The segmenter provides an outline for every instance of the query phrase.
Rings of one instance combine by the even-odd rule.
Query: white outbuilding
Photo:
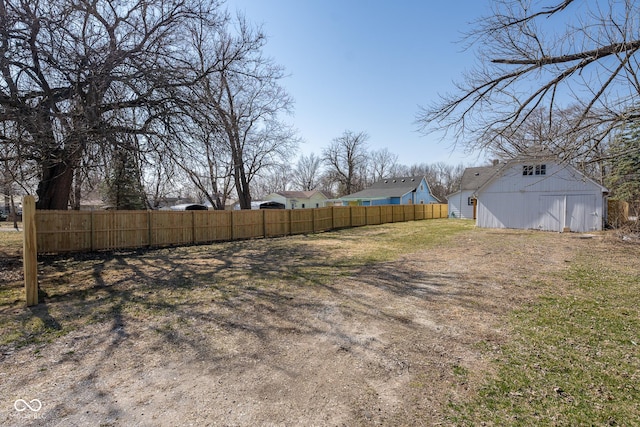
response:
[[[315,208],[325,207],[326,204],[329,199],[328,195],[322,191],[315,190],[311,191],[283,191],[272,193],[266,196],[266,201],[281,203],[285,209],[292,209]]]
[[[533,229],[563,232],[585,232],[602,230],[606,219],[607,196],[608,190],[573,167],[548,157],[524,157],[504,162],[470,197],[476,200],[476,223],[477,227],[494,228]]]
[[[478,189],[492,177],[499,170],[500,166],[497,160],[492,166],[476,167],[466,168],[462,174],[459,190],[447,196],[449,217],[453,218],[470,219],[476,219],[476,207],[475,194]]]

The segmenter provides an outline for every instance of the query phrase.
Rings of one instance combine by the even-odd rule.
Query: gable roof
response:
[[[458,190],[448,195],[447,198],[462,191],[469,191],[474,192],[482,186],[496,174],[504,165],[504,163],[497,163],[491,166],[473,167],[466,168],[463,172]]]
[[[417,189],[424,178],[423,176],[414,176],[410,177],[394,177],[381,180],[375,183],[368,188],[358,192],[344,196],[340,199],[380,199],[392,197],[400,197]]]
[[[603,193],[608,193],[608,189],[586,175],[571,165],[560,160],[557,157],[548,155],[541,155],[537,156],[533,155],[522,155],[524,156],[517,157],[500,164],[498,168],[478,187],[474,190],[474,194],[476,194],[495,180],[512,167],[516,165],[536,163],[552,163],[570,171],[570,173],[586,182],[590,183],[597,188]],[[552,174],[540,179],[548,179],[554,175]]]
[[[494,165],[496,166],[473,167],[465,169],[461,178],[460,189],[463,190],[475,190],[482,186],[486,182],[500,169],[501,165]]]

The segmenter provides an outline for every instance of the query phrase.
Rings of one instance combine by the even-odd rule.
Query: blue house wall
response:
[[[440,203],[431,193],[425,178],[422,178],[416,187],[414,191],[410,191],[400,196],[379,197],[380,189],[377,194],[373,194],[369,197],[359,194],[366,192],[353,193],[361,197],[341,201],[343,205],[358,204],[362,206],[400,205],[403,204],[419,204]],[[400,190],[392,188],[383,192],[398,194]],[[403,190],[407,191],[410,186],[405,185]],[[405,183],[404,178],[401,182]]]
[[[363,205],[368,206],[389,205],[412,204],[419,204],[440,203],[436,198],[431,195],[430,191],[425,179],[422,179],[415,192],[410,192],[405,194],[400,197],[391,197],[383,199],[379,199],[370,201],[363,201]]]
[[[412,203],[419,204],[440,203],[430,192],[428,185],[425,179],[423,178],[420,183],[420,184],[416,189],[415,193],[410,193],[409,196],[413,195]],[[408,203],[408,201],[402,203]]]

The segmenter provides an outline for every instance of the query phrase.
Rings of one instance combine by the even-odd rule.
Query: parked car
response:
[[[4,210],[0,210],[0,221],[6,221],[8,219],[8,215]]]
[[[194,210],[208,210],[208,207],[205,205],[189,203],[185,204],[183,204],[171,206],[169,209],[172,210],[180,211],[187,210],[185,211]]]

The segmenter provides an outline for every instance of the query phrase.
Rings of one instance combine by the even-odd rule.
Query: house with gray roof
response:
[[[424,176],[414,176],[412,177],[394,177],[381,180],[366,189],[340,198],[343,205],[358,205],[365,206],[388,205],[413,204],[418,204],[441,203],[432,193],[429,186]]]
[[[283,191],[271,193],[265,197],[266,201],[281,203],[286,209],[320,208],[324,207],[329,199],[328,195],[322,191],[314,190],[312,191]]]
[[[453,218],[472,219],[476,219],[476,203],[475,192],[493,176],[497,172],[500,167],[499,162],[495,162],[490,166],[466,168],[462,174],[459,190],[447,196],[449,216]]]

